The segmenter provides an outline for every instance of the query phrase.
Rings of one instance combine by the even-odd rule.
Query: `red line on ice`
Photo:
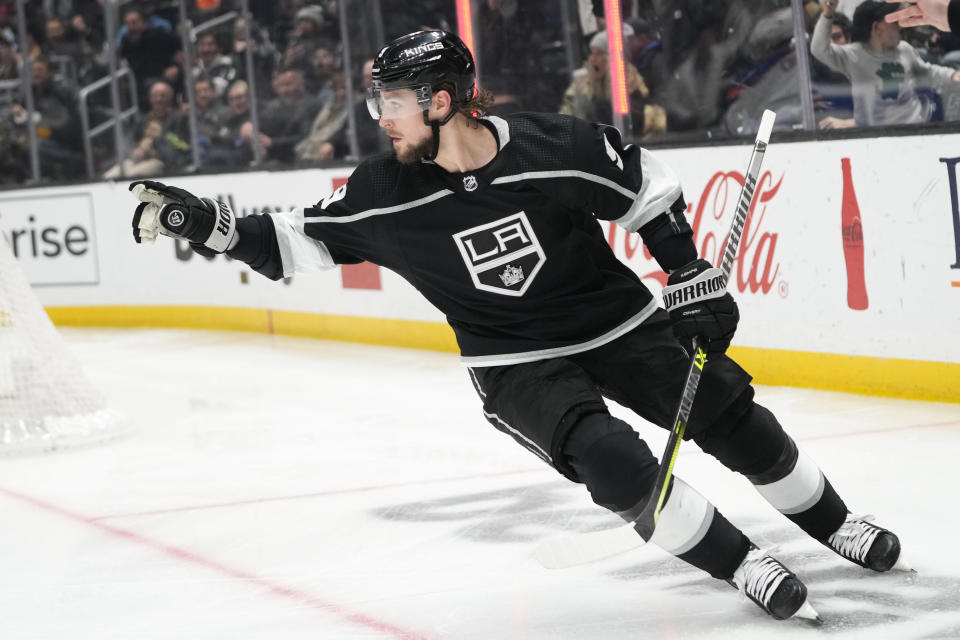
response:
[[[374,485],[315,492],[239,500],[226,502],[184,506],[137,512],[127,512],[115,514],[105,514],[91,519],[96,520],[146,516],[220,508],[225,508],[291,500],[295,500],[399,488],[409,486],[441,484],[445,483],[493,477],[534,473],[542,471],[546,468],[541,466],[536,468],[453,477],[437,478],[380,485]]]
[[[217,503],[211,503],[159,509],[147,511],[106,514],[90,518],[94,521],[130,517],[137,517],[222,508],[228,508],[276,502],[385,490],[410,486],[442,484],[453,482],[513,475],[519,475],[542,472],[545,468],[540,466],[535,468],[453,477],[436,478],[390,484],[364,486],[306,493],[256,498]],[[840,438],[958,424],[959,420],[947,420],[938,422],[826,434],[797,438],[797,442],[805,442]],[[681,456],[701,454],[701,451],[688,445],[679,452]]]
[[[213,571],[241,581],[262,587],[274,594],[323,611],[360,626],[404,639],[417,640],[425,638],[425,636],[363,614],[349,611],[343,607],[295,588],[278,584],[246,571],[226,565],[187,550],[152,539],[131,531],[114,526],[43,500],[0,486],[0,494],[7,496],[48,512],[97,529],[102,532],[151,549],[166,555]]]

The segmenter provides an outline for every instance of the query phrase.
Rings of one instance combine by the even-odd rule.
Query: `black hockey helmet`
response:
[[[444,31],[419,31],[399,37],[382,48],[374,59],[372,74],[372,88],[367,102],[372,118],[377,119],[384,115],[384,106],[379,92],[397,89],[410,89],[415,92],[418,108],[424,112],[424,121],[428,122],[426,115],[434,92],[441,84],[446,83],[453,87],[452,101],[456,104],[463,104],[475,96],[475,64],[470,51],[457,35]],[[439,124],[443,124],[454,114],[454,110]]]

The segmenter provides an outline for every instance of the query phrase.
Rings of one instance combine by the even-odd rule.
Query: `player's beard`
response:
[[[408,165],[417,163],[422,159],[430,156],[433,149],[433,135],[429,134],[415,144],[401,148],[395,146],[395,150],[397,158],[400,163]]]

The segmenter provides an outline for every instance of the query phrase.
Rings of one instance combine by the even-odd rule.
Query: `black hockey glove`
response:
[[[196,252],[207,257],[227,251],[236,232],[236,218],[230,207],[223,203],[207,198],[198,198],[185,190],[149,180],[139,180],[131,183],[129,188],[140,202],[135,212],[132,223],[134,237],[137,243],[144,241],[154,242],[158,233],[172,237],[187,240]]]
[[[671,274],[663,291],[664,304],[673,321],[673,330],[679,339],[688,340],[695,336],[708,343],[704,347],[709,354],[724,353],[735,333],[739,319],[738,307],[732,296],[726,290],[726,284],[720,269],[712,267],[708,261],[699,259],[685,265]]]

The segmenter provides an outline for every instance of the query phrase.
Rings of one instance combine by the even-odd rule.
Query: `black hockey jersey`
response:
[[[345,184],[316,205],[284,214],[268,214],[272,225],[260,224],[268,235],[258,256],[243,256],[256,270],[274,278],[366,260],[397,272],[445,314],[456,335],[464,362],[472,366],[491,366],[531,361],[584,351],[609,342],[640,324],[657,308],[657,302],[635,274],[615,257],[596,218],[613,221],[633,232],[666,211],[682,196],[676,176],[642,147],[622,147],[617,129],[555,114],[518,114],[505,118],[491,117],[480,119],[495,135],[500,151],[485,167],[464,173],[450,173],[433,163],[400,164],[391,152],[362,161]]]

